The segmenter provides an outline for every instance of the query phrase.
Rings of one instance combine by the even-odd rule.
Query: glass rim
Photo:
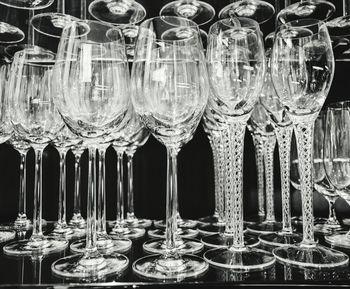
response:
[[[200,39],[200,32],[199,25],[192,20],[183,17],[175,16],[154,16],[156,17],[149,18],[142,22],[139,27],[139,32],[138,36],[142,34],[140,33],[142,29],[150,30],[152,29],[147,26],[146,25],[157,19],[162,21],[167,24],[174,27],[174,28],[178,27],[182,27],[179,25],[175,25],[170,22],[169,22],[164,19],[179,19],[183,21],[185,21],[191,24],[191,26],[185,28],[195,29],[198,34],[198,38]],[[155,37],[155,40],[159,40],[160,42],[171,43],[178,43],[183,42],[189,39],[190,38],[174,40],[163,39],[159,37]],[[150,36],[145,36],[148,37]]]
[[[12,4],[5,2],[4,2],[0,0],[0,6],[2,5],[8,7],[17,9],[30,11],[37,10],[45,9],[49,7],[53,4],[54,0],[50,0],[44,5],[40,5],[40,4],[31,8],[29,7],[23,7],[18,5]]]
[[[280,25],[276,28],[275,35],[274,39],[276,40],[277,37],[280,33],[283,30],[299,28],[308,29],[312,34],[308,36],[292,37],[283,37],[282,39],[286,40],[287,39],[304,39],[312,37],[319,34],[320,32],[320,27],[322,27],[322,26],[327,28],[326,23],[324,21],[312,18],[307,18],[303,19],[293,20]],[[289,24],[294,24],[302,21],[312,21],[314,22],[307,25],[303,25],[295,26]],[[318,27],[318,31],[316,32],[311,31],[308,27]]]
[[[138,6],[144,13],[144,16],[139,20],[135,22],[129,23],[117,23],[113,24],[116,26],[123,25],[136,25],[142,22],[147,16],[147,12],[143,5],[140,3],[136,1],[133,1],[132,5]],[[103,20],[98,19],[92,12],[92,4],[95,3],[104,1],[105,3],[105,0],[94,0],[89,4],[88,9],[89,14],[96,20],[96,21],[107,24],[111,24],[110,22]]]
[[[233,19],[243,20],[251,23],[252,24],[248,26],[244,26],[244,28],[253,29],[257,31],[260,31],[260,27],[258,22],[255,20],[245,17],[232,17],[230,18],[220,19],[211,25],[209,29],[208,35],[216,35],[210,32],[221,23],[229,28],[228,30],[235,28],[240,28],[238,27],[229,27],[231,26],[227,24],[227,21],[231,21]]]
[[[15,53],[13,59],[13,63],[17,62],[21,58],[23,58],[23,64],[27,64],[35,66],[49,67],[53,67],[55,63],[55,58],[56,58],[54,53],[49,51],[42,51],[35,53],[35,49],[31,47],[32,48],[26,48]],[[31,59],[26,59],[26,55],[29,51],[33,51],[32,55],[38,54],[36,55],[45,55],[48,57],[41,59],[35,59],[29,60]]]
[[[328,105],[326,109],[326,111],[331,110],[341,110],[345,109],[350,110],[350,100],[343,100],[345,101],[334,102]]]

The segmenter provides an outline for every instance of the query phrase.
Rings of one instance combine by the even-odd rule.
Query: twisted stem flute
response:
[[[276,137],[273,133],[273,135],[270,135],[266,136],[265,148],[264,153],[265,169],[266,191],[266,217],[265,221],[268,222],[275,222],[275,218],[274,197],[274,176],[273,178],[274,172],[274,151],[276,143]]]

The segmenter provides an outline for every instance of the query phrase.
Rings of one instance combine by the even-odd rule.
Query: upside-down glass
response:
[[[177,215],[176,217],[177,196],[177,155],[182,146],[191,139],[200,121],[207,102],[209,88],[205,61],[198,26],[193,22],[184,18],[168,16],[151,18],[142,23],[136,45],[135,56],[132,72],[132,82],[133,90],[132,97],[135,110],[145,125],[157,139],[167,147],[167,164],[166,231],[166,246],[163,254],[147,256],[135,261],[132,268],[136,274],[147,278],[179,280],[197,277],[207,271],[209,265],[201,258],[194,255],[181,255],[176,244]]]
[[[340,252],[325,247],[317,243],[314,238],[313,193],[314,187],[313,164],[313,145],[314,123],[327,96],[334,74],[334,58],[330,39],[326,25],[321,21],[313,19],[307,19],[293,21],[281,26],[277,29],[272,54],[271,70],[272,80],[278,96],[293,124],[297,142],[302,201],[303,223],[303,239],[299,246],[290,245],[274,249],[273,253],[280,262],[306,268],[320,268],[342,266],[348,263],[348,256]]]
[[[89,164],[87,208],[86,247],[83,255],[74,255],[55,261],[51,267],[54,274],[64,278],[76,278],[97,279],[112,275],[119,274],[125,270],[129,262],[126,256],[119,254],[102,255],[98,250],[96,242],[96,195],[97,191],[96,168],[96,152],[100,139],[122,126],[130,101],[128,96],[129,88],[129,74],[125,51],[125,44],[120,30],[112,26],[95,21],[74,21],[63,30],[58,50],[54,73],[55,77],[54,88],[57,94],[56,101],[58,109],[63,119],[71,131],[85,140],[89,150]]]
[[[332,104],[327,108],[327,112],[325,128],[324,147],[324,151],[323,162],[328,181],[336,192],[349,203],[350,173],[350,101],[346,101]],[[325,237],[326,242],[336,247],[346,248],[350,249],[350,231],[346,233],[336,232],[331,235]]]
[[[273,265],[275,260],[271,253],[255,248],[250,248],[244,244],[243,223],[243,159],[244,137],[247,122],[257,100],[262,87],[265,70],[265,58],[262,38],[258,23],[248,18],[232,18],[219,21],[210,27],[207,55],[209,78],[213,93],[209,99],[208,105],[219,124],[225,126],[224,148],[226,157],[225,162],[225,188],[226,232],[231,235],[232,241],[227,247],[208,250],[203,257],[211,264],[219,267],[246,271],[261,270]]]
[[[235,1],[231,1],[232,3],[226,6],[219,12],[218,17],[222,19],[233,17],[246,17],[254,20],[261,24],[271,19],[275,13],[275,9],[273,5],[266,1],[258,0],[237,0]]]
[[[42,228],[42,153],[47,144],[55,138],[57,134],[63,127],[63,122],[53,102],[54,95],[51,90],[53,70],[52,54],[38,53],[33,49],[26,49],[16,53],[12,67],[10,79],[10,86],[9,90],[10,102],[11,122],[16,133],[30,143],[35,152],[35,172],[34,195],[33,230],[31,237],[26,240],[16,241],[5,246],[3,251],[7,254],[20,256],[27,255],[42,255],[52,253],[63,250],[67,247],[68,242],[64,240],[57,240],[43,235]]]

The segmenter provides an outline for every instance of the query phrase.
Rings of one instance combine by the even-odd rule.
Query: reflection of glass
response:
[[[280,23],[286,23],[290,21],[302,19],[309,19],[311,18],[321,20],[325,20],[325,21],[331,17],[335,11],[335,6],[331,2],[323,0],[301,0],[301,1],[288,6],[280,11],[275,19]]]
[[[180,0],[174,1],[169,3],[162,7],[160,11],[160,16],[177,16],[186,18],[191,20],[195,22],[200,26],[210,22],[214,18],[215,14],[215,10],[212,6],[207,3],[202,1],[192,0]]]
[[[219,18],[223,19],[233,17],[246,17],[254,20],[261,24],[271,19],[275,13],[275,9],[273,5],[265,1],[257,0],[240,0],[232,3],[223,8],[218,14]]]

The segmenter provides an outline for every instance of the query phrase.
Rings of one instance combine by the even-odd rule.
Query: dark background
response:
[[[179,208],[182,217],[194,219],[214,213],[214,185],[212,153],[206,136],[200,124],[191,141],[179,152],[178,165]],[[135,183],[135,211],[137,216],[158,219],[165,218],[166,156],[165,148],[151,136],[149,141],[135,153],[134,171]],[[3,143],[0,147],[0,221],[7,221],[16,218],[19,184],[19,154],[10,146]],[[44,150],[43,165],[43,218],[56,221],[58,208],[59,157],[57,152],[51,145]],[[256,173],[254,150],[251,137],[247,131],[245,144],[244,165],[244,211],[246,216],[254,216],[257,212]],[[333,84],[326,103],[349,99],[349,80],[350,62],[344,59],[336,61],[336,69]],[[109,148],[106,155],[107,209],[107,219],[114,219],[116,215],[116,155],[113,149]],[[18,25],[25,31],[28,19],[28,12],[0,6],[0,19]],[[67,217],[70,218],[72,214],[74,183],[74,158],[70,151],[67,157]],[[32,150],[28,153],[27,164],[27,193],[28,215],[32,216],[32,208],[34,173],[34,155]],[[138,0],[146,9],[148,18],[157,16],[161,7],[171,1],[159,0]],[[278,154],[276,147],[275,156],[275,191],[276,212],[279,217],[281,211]],[[87,170],[87,152],[82,156],[82,207],[84,217],[86,208]],[[315,192],[315,216],[327,216],[328,212],[327,201]],[[36,35],[36,44],[53,50],[59,40]],[[67,13],[79,17],[79,10],[80,0],[66,0]],[[301,211],[300,204],[300,193],[293,191],[292,195],[293,215],[299,215]],[[337,213],[343,216],[350,215],[350,208],[343,200],[339,199],[336,204]],[[217,13],[231,1],[225,0],[205,0],[214,7]],[[265,36],[274,29],[274,18],[261,26]],[[341,0],[331,0],[337,7],[336,17],[342,13]],[[283,8],[283,1],[268,1]],[[55,11],[56,3],[52,6],[44,11]],[[200,28],[207,30],[213,22]]]

